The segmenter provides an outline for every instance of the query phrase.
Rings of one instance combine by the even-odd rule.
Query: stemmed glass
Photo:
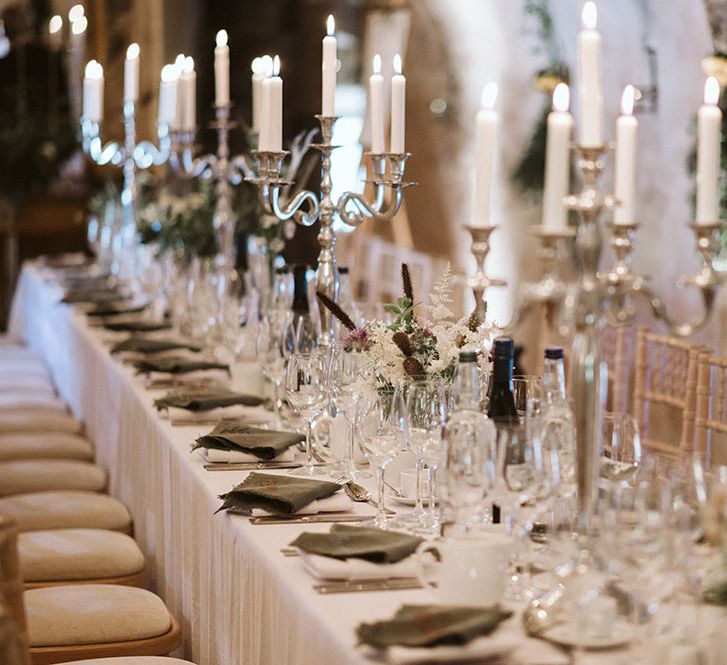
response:
[[[357,422],[360,436],[365,452],[375,467],[378,495],[378,511],[372,522],[375,527],[384,528],[388,525],[389,519],[385,512],[384,474],[386,465],[393,459],[400,447],[400,438],[405,424],[403,399],[398,389],[392,393],[380,394],[375,390],[370,390],[362,396],[357,405]]]
[[[274,394],[274,410],[277,423],[281,425],[281,386],[285,377],[286,369],[286,356],[282,331],[284,327],[284,316],[281,312],[277,317],[272,312],[260,321],[256,340],[256,349],[259,365],[265,377],[273,384]]]
[[[306,466],[301,469],[295,469],[290,472],[295,475],[325,475],[326,471],[315,466],[312,444],[312,422],[321,412],[325,406],[328,398],[327,374],[326,359],[322,354],[293,354],[288,359],[288,364],[285,376],[285,386],[287,399],[291,406],[306,420]]]
[[[342,472],[347,480],[365,478],[370,477],[370,473],[356,469],[355,462],[355,448],[357,404],[363,394],[371,388],[372,381],[370,372],[365,365],[365,358],[359,353],[355,351],[347,351],[339,346],[332,351],[329,380],[332,401],[337,411],[343,415],[347,422],[348,439],[345,458],[342,462]]]
[[[440,463],[443,452],[442,436],[446,415],[446,398],[442,381],[438,379],[425,379],[411,382],[404,387],[405,413],[407,421],[408,446],[415,455],[417,466],[417,504],[412,517],[418,525],[426,530],[438,528],[438,521],[435,503],[436,471]],[[423,508],[420,476],[423,468],[427,470],[428,514]]]

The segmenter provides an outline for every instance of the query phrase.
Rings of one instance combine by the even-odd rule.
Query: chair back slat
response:
[[[31,665],[25,612],[23,602],[23,588],[20,571],[17,544],[17,527],[12,520],[0,515],[0,653],[2,665]]]
[[[606,322],[601,332],[601,349],[602,359],[608,366],[608,411],[615,413],[627,413],[629,409],[629,394],[635,331],[635,327],[629,324],[615,325]]]
[[[707,459],[708,463],[727,464],[727,413],[725,407],[725,383],[727,379],[727,359],[702,353],[699,360],[695,426],[696,450]]]
[[[680,339],[652,333],[642,327],[638,329],[634,384],[633,412],[639,425],[642,443],[647,447],[662,453],[676,454],[693,450],[695,445],[694,428],[696,415],[697,389],[697,379],[700,355],[704,352],[702,348]],[[669,431],[679,433],[678,440],[667,440]],[[680,420],[677,428],[676,419]]]

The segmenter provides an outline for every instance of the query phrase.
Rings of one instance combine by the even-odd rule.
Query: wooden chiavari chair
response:
[[[642,446],[657,453],[673,457],[693,450],[698,360],[703,349],[682,340],[649,332],[644,328],[638,328],[635,365],[633,414],[639,425]]]
[[[707,464],[727,465],[727,359],[702,353],[699,359],[697,379],[697,389],[695,427],[695,450],[706,458]]]
[[[633,362],[635,328],[632,324],[612,325],[607,323],[603,328],[601,338],[602,358],[608,368],[608,382],[607,411],[620,414],[628,413],[631,381],[631,373]]]

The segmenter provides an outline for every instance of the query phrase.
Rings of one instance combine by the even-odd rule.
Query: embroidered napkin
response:
[[[236,452],[254,456],[264,460],[272,460],[288,450],[290,446],[305,440],[305,436],[297,433],[286,432],[263,429],[236,423],[220,423],[210,433],[197,439],[192,449],[201,448],[208,448],[208,460],[213,461],[212,451]]]
[[[132,336],[127,339],[114,345],[111,349],[112,354],[124,352],[133,352],[147,354],[159,353],[172,350],[186,349],[195,352],[199,352],[202,347],[193,343],[179,340],[167,339],[154,339],[136,336]]]
[[[352,581],[402,579],[419,579],[422,572],[422,564],[415,556],[395,563],[383,565],[360,559],[337,560],[330,557],[305,554],[301,559],[303,565],[312,576],[320,580],[343,580]]]
[[[375,528],[358,527],[341,524],[334,524],[328,533],[315,533],[305,532],[299,535],[291,544],[307,553],[340,559],[356,558],[366,560],[377,564],[398,562],[412,554],[423,541],[417,537],[402,533]]]
[[[195,360],[179,356],[167,356],[169,357],[151,358],[145,359],[134,362],[133,364],[136,369],[138,374],[150,374],[154,372],[169,374],[187,374],[207,370],[222,370],[229,375],[229,365],[212,361],[200,360]]]
[[[291,515],[315,501],[331,495],[341,489],[340,485],[333,482],[253,472],[229,492],[220,496],[224,504],[216,511],[233,509],[238,510],[249,510],[258,508],[270,513],[280,515]]]
[[[360,624],[357,629],[357,635],[360,644],[367,644],[379,648],[385,648],[393,646],[421,647],[430,647],[440,645],[463,645],[480,636],[490,634],[503,621],[511,616],[512,612],[496,608],[487,608],[464,606],[421,605],[405,605],[400,608],[392,619],[370,623]]]
[[[121,322],[109,322],[102,324],[104,329],[114,332],[153,332],[163,330],[167,330],[171,328],[171,324],[167,322],[137,321],[125,321]]]
[[[228,464],[243,463],[255,463],[263,461],[290,462],[294,462],[295,456],[294,451],[288,450],[281,453],[270,460],[262,460],[258,456],[238,450],[229,450],[207,449],[206,454],[207,462],[212,463],[224,463]]]

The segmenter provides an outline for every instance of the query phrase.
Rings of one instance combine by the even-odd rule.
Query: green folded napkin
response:
[[[225,370],[229,374],[229,365],[212,361],[196,360],[192,360],[182,357],[175,357],[177,356],[152,359],[146,359],[137,361],[133,363],[138,373],[162,372],[173,374],[183,374],[195,371],[213,369],[218,369]]]
[[[405,605],[400,608],[392,619],[369,624],[364,623],[357,626],[357,636],[360,644],[368,644],[378,648],[384,648],[396,645],[410,647],[427,647],[441,645],[464,645],[477,637],[490,634],[500,623],[511,616],[512,612],[496,608],[486,608],[462,606],[420,605]]]
[[[104,328],[110,331],[117,332],[152,332],[171,328],[171,324],[167,322],[135,321],[126,321],[124,322],[108,322],[103,324]]]
[[[248,395],[224,389],[202,389],[175,391],[169,393],[163,397],[155,400],[154,404],[158,410],[174,407],[186,409],[195,412],[200,412],[240,404],[246,406],[258,406],[265,401],[261,398],[256,396]]]
[[[291,446],[305,440],[305,436],[297,433],[269,430],[233,423],[220,423],[208,434],[197,439],[192,449],[203,448],[210,448],[227,451],[237,450],[254,455],[264,460],[271,460],[285,451]]]
[[[414,552],[423,541],[419,538],[402,533],[375,528],[357,527],[341,524],[334,524],[328,533],[315,533],[303,532],[290,544],[310,554],[315,554],[339,559],[358,558],[375,563],[395,563],[407,557]]]
[[[87,316],[92,317],[98,317],[115,316],[125,314],[130,314],[142,312],[147,308],[146,304],[128,307],[123,307],[116,305],[106,305],[102,303],[97,305],[95,309],[86,312]]]
[[[124,298],[116,288],[92,288],[90,289],[71,289],[66,292],[61,302],[69,304],[84,303],[103,303],[118,302]]]
[[[185,349],[196,352],[201,351],[201,347],[190,342],[168,339],[153,339],[142,337],[132,336],[125,340],[114,345],[111,349],[111,354],[123,352],[156,353],[172,350]]]
[[[252,472],[238,485],[229,492],[220,496],[224,503],[216,512],[223,510],[250,510],[258,508],[277,515],[292,515],[314,501],[331,495],[342,488],[338,483],[301,478]]]

